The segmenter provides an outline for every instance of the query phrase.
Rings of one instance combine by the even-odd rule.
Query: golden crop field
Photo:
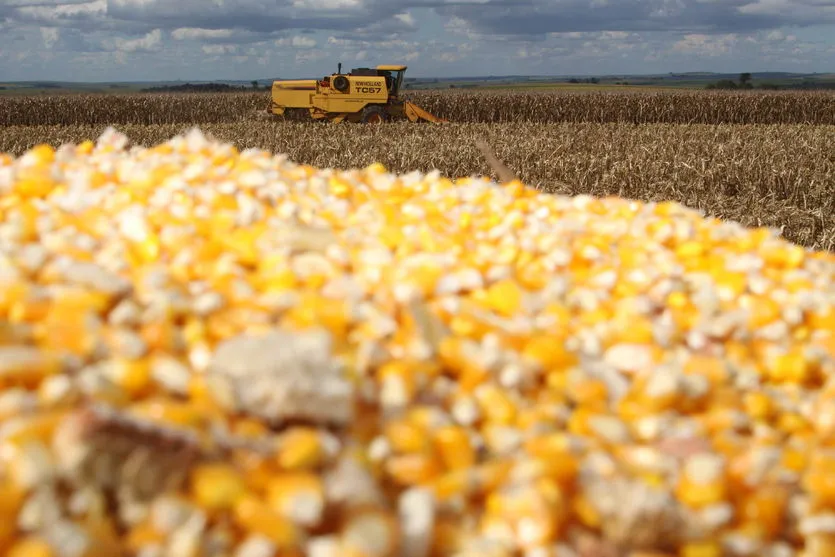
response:
[[[407,97],[435,115],[457,123],[613,123],[728,124],[835,124],[835,94],[823,92],[621,91],[524,91],[520,92],[443,90],[408,92]],[[101,94],[0,97],[0,125],[143,124],[181,124],[234,123],[250,119],[269,105],[269,94],[264,92],[237,93],[165,93]]]
[[[323,167],[349,168],[380,162],[396,172],[437,170],[451,177],[493,173],[474,143],[479,137],[487,140],[500,157],[525,182],[547,191],[576,194],[613,195],[644,200],[673,200],[746,225],[782,228],[785,238],[815,249],[835,250],[835,95],[826,93],[764,92],[517,92],[425,91],[408,94],[413,102],[452,123],[439,128],[430,124],[392,123],[378,129],[359,125],[273,121],[263,118],[269,98],[267,93],[78,95],[0,98],[0,151],[17,155],[40,142],[55,145],[95,138],[110,124],[128,135],[135,144],[152,145],[195,126],[217,138],[243,148],[251,147],[286,153],[294,160]]]

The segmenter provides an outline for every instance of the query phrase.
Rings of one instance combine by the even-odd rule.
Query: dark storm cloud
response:
[[[0,18],[23,24],[72,27],[87,31],[98,30],[139,33],[155,29],[172,30],[178,28],[232,29],[257,35],[270,35],[289,30],[324,30],[342,32],[362,32],[386,35],[414,30],[394,17],[412,8],[429,8],[446,18],[457,18],[468,23],[474,32],[485,34],[534,36],[562,32],[619,31],[645,32],[650,31],[704,33],[752,32],[790,25],[804,25],[835,21],[835,2],[820,0],[270,0],[182,0],[175,2],[167,0],[6,0],[0,4]]]
[[[788,25],[809,25],[835,21],[835,2],[816,0],[626,0],[490,0],[484,3],[465,5],[444,5],[441,1],[436,9],[445,16],[458,18],[468,22],[477,33],[512,35],[599,31],[718,33],[744,33],[777,28]]]
[[[159,28],[198,27],[208,29],[242,29],[260,33],[270,33],[293,29],[352,30],[366,26],[382,18],[391,17],[400,11],[400,7],[394,2],[379,3],[348,0],[278,0],[274,2],[266,2],[262,0],[224,0],[210,4],[202,0],[184,0],[174,3],[169,0],[108,0],[107,17],[124,20],[139,21]]]

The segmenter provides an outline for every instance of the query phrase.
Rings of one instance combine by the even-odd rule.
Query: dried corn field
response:
[[[462,91],[413,91],[406,96],[435,115],[457,123],[599,123],[742,124],[816,124],[835,125],[835,94],[820,92],[626,91],[557,91],[508,92]],[[269,105],[269,94],[264,92],[214,94],[200,93],[97,94],[18,97],[0,97],[0,125],[48,125],[107,124],[113,125],[200,124],[235,123],[252,120]]]
[[[331,127],[326,124],[243,122],[230,124],[200,124],[204,132],[242,148],[257,147],[288,154],[292,160],[324,167],[350,168],[380,162],[394,172],[440,170],[446,176],[494,175],[474,143],[475,138],[485,138],[499,156],[524,182],[548,191],[577,194],[611,195],[644,200],[674,200],[717,216],[756,226],[764,225],[781,228],[786,239],[817,249],[835,250],[835,127],[807,125],[690,125],[652,124],[638,127],[630,124],[448,124],[440,134],[436,126],[396,123],[379,128],[352,125]],[[0,151],[18,154],[42,141],[56,146],[99,136],[105,128],[104,124],[63,126],[11,126],[4,128],[0,143]],[[150,146],[188,129],[190,125],[118,125],[135,144]]]

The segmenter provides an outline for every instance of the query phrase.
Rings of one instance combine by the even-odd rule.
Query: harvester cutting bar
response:
[[[448,123],[448,120],[437,117],[421,108],[415,104],[408,101],[404,102],[404,108],[405,114],[410,121],[415,122],[421,119],[435,123]]]

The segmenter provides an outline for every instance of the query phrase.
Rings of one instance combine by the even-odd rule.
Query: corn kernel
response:
[[[709,541],[707,542],[695,542],[686,544],[680,553],[681,557],[721,557],[723,554],[722,549],[718,542]]]
[[[476,455],[467,432],[462,428],[454,426],[448,426],[441,428],[435,432],[435,446],[445,467],[450,470],[465,469],[471,468],[475,463],[476,459]]]
[[[234,517],[239,526],[250,533],[257,534],[265,537],[282,549],[290,549],[298,546],[302,539],[301,530],[291,521],[273,510],[266,504],[251,495],[245,495],[234,505]]]
[[[237,471],[227,465],[220,464],[214,465],[207,464],[199,467],[192,472],[192,490],[197,501],[201,506],[211,509],[225,509],[232,508],[235,504],[245,493],[246,486],[242,477]]]
[[[267,486],[267,501],[272,510],[297,523],[312,526],[318,523],[324,511],[325,500],[324,487],[318,477],[311,473],[298,472],[285,474],[272,479]]]
[[[282,437],[281,445],[277,455],[278,463],[282,468],[289,470],[295,470],[311,468],[319,464],[324,456],[324,452],[319,434],[316,430],[304,428],[298,428],[285,433]]]
[[[6,553],[7,557],[53,557],[57,555],[49,544],[44,540],[32,537],[22,539],[14,544]]]

